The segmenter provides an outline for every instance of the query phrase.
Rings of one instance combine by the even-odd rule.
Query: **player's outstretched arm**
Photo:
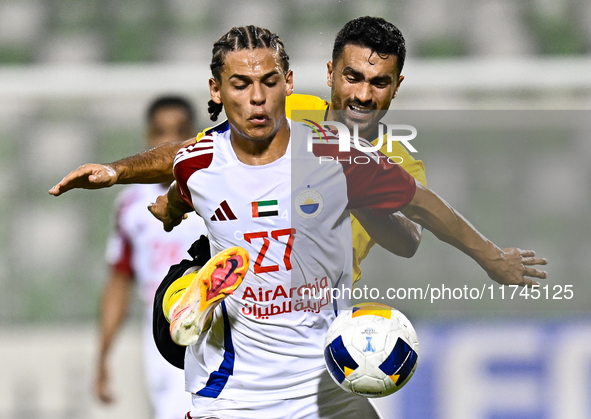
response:
[[[49,193],[54,196],[58,196],[72,189],[78,188],[87,189],[97,189],[109,187],[116,183],[117,179],[117,174],[113,167],[106,165],[89,163],[81,166],[71,172],[58,183],[49,190]]]
[[[187,218],[187,213],[193,211],[194,209],[181,199],[176,186],[176,182],[173,182],[170,186],[167,194],[158,196],[156,202],[150,205],[148,208],[155,217],[163,223],[164,230],[169,232],[175,227],[180,224],[183,220]]]
[[[421,226],[410,220],[399,212],[385,216],[377,216],[371,209],[357,209],[350,211],[358,220],[373,240],[382,247],[394,254],[398,256],[409,258],[415,254],[419,246],[422,236],[422,231]]]
[[[146,183],[158,183],[169,182],[173,180],[172,168],[175,155],[181,147],[194,143],[195,139],[185,141],[165,143],[151,149],[126,158],[121,159],[109,164],[97,164],[91,163],[83,165],[70,173],[56,185],[49,190],[50,195],[58,196],[72,189],[97,189],[109,187],[115,184]]]
[[[531,286],[539,283],[532,278],[541,279],[547,278],[547,273],[534,267],[536,265],[546,265],[548,261],[544,258],[537,258],[534,251],[524,251],[517,248],[511,248],[501,249],[476,230],[466,219],[432,191],[417,183],[417,189],[412,202],[401,211],[412,220],[422,225],[436,235],[439,239],[448,243],[462,251],[475,260],[486,271],[490,278],[501,284],[509,285],[514,284]]]

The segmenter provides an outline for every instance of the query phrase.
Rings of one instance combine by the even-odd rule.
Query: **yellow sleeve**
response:
[[[403,145],[398,142],[392,142],[392,152],[387,152],[387,146],[385,143],[380,150],[382,153],[390,157],[396,156],[403,159],[401,166],[418,181],[425,186],[427,186],[426,176],[423,162],[421,160],[417,160],[411,156]],[[399,161],[398,159],[394,161]]]
[[[351,214],[353,239],[353,281],[355,282],[361,279],[362,273],[360,266],[361,261],[366,258],[370,250],[375,244],[375,242],[364,229],[356,218]],[[422,161],[414,159],[408,152],[405,147],[398,142],[392,142],[392,151],[388,153],[386,141],[380,150],[384,154],[390,157],[398,157],[402,158],[401,166],[419,182],[426,186],[426,178],[424,166]],[[392,159],[395,161],[400,161],[400,159]],[[372,142],[375,144],[377,139]]]
[[[309,118],[315,119],[319,119],[318,123],[323,120],[324,113],[318,111],[325,111],[328,109],[329,103],[316,96],[299,94],[293,94],[286,97],[286,115],[289,119],[293,119],[292,115],[292,111],[316,111],[311,113]],[[303,114],[299,113],[301,117]]]

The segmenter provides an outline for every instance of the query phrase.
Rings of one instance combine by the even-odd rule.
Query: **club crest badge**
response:
[[[303,218],[311,219],[317,217],[322,211],[324,206],[324,202],[321,194],[315,190],[309,188],[304,190],[298,194],[295,200],[295,208],[298,214]]]

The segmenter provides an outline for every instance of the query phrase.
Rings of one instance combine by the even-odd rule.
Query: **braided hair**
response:
[[[289,57],[285,51],[283,42],[278,35],[266,29],[251,25],[242,27],[234,27],[224,35],[214,44],[212,52],[212,60],[210,66],[212,74],[216,81],[221,82],[221,74],[225,56],[229,52],[247,49],[270,48],[277,52],[284,74],[289,71]],[[207,103],[211,121],[216,121],[223,108],[223,104],[218,104],[211,100]]]

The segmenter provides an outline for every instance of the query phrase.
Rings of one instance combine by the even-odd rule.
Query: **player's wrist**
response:
[[[104,166],[110,178],[110,185],[116,184],[121,180],[125,179],[125,171],[126,167],[116,162],[105,164]]]
[[[502,249],[501,249],[493,243],[488,240],[486,248],[481,251],[479,257],[476,259],[480,266],[487,272],[490,277],[494,279],[495,273],[502,265],[506,258],[504,257]]]

